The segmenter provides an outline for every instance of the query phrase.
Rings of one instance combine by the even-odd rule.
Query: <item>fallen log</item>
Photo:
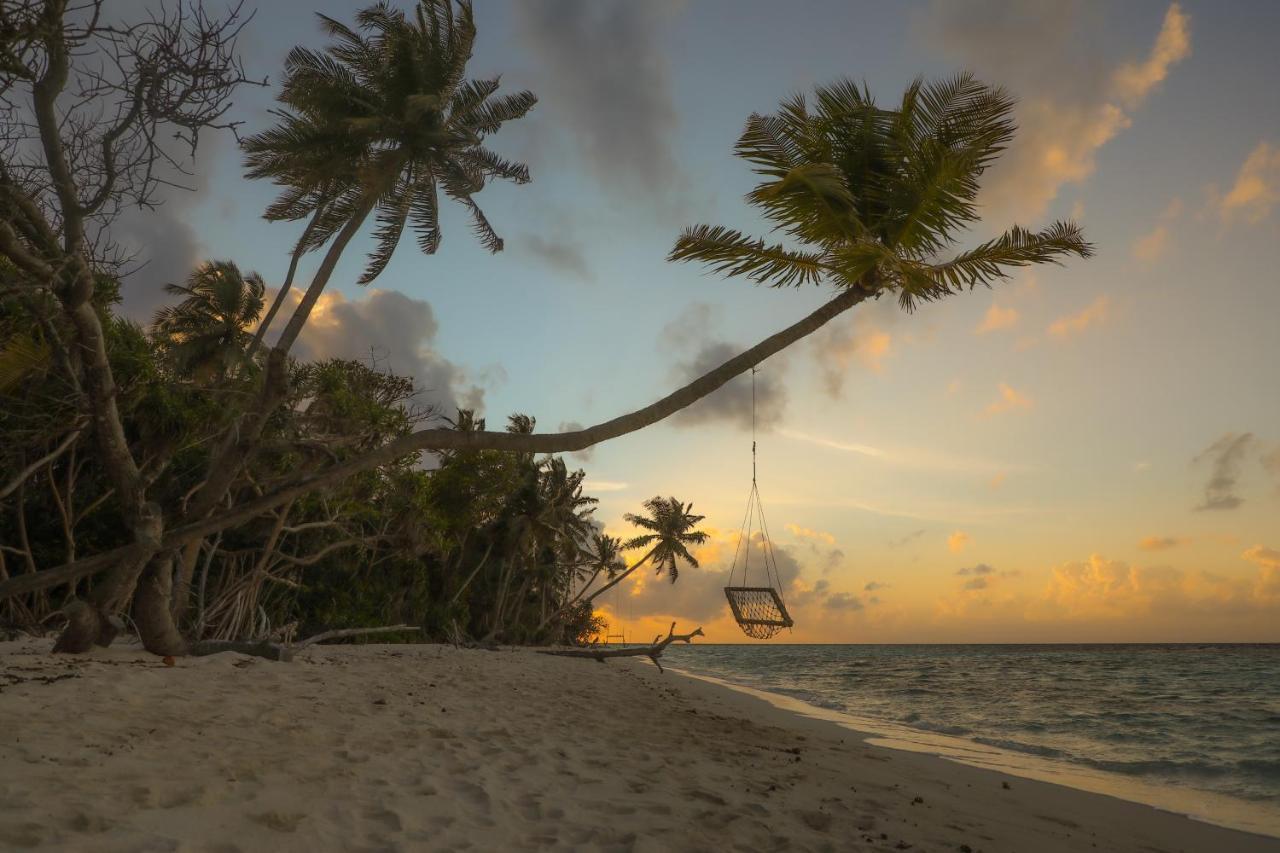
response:
[[[694,636],[705,636],[700,626],[688,634],[674,635],[675,622],[673,622],[665,639],[658,635],[650,646],[632,647],[613,649],[597,648],[552,650],[540,650],[539,653],[550,655],[592,659],[604,664],[609,658],[632,657],[648,657],[660,671],[664,672],[659,659],[666,647],[676,641],[691,643]]]

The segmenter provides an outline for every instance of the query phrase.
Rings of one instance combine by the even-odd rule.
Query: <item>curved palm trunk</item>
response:
[[[597,590],[585,599],[589,604],[601,595],[619,584],[652,558],[658,546],[655,546],[639,560],[618,576]]]
[[[593,602],[599,595],[615,586],[651,559],[657,548],[656,544],[654,547],[635,563],[626,569],[617,577],[586,598],[587,603]],[[568,612],[581,599],[597,576],[598,571],[575,596],[549,617],[543,619],[535,631],[540,632],[548,625]]]
[[[452,598],[450,604],[455,604],[486,563],[494,547],[494,540],[491,540],[485,552],[480,561],[475,568],[455,593]]]
[[[586,429],[560,433],[528,434],[432,429],[419,431],[297,481],[274,492],[240,504],[221,514],[208,516],[167,530],[161,545],[170,549],[244,522],[296,498],[351,476],[423,450],[497,450],[527,453],[560,453],[580,450],[656,423],[715,391],[731,379],[814,332],[872,295],[871,290],[848,288],[798,322],[768,338],[651,405]],[[0,583],[0,599],[78,580],[103,569],[132,552],[138,546],[128,545],[33,575],[23,575]]]
[[[260,324],[245,352],[245,361],[251,361],[291,288],[301,256],[305,253],[305,246],[324,211],[324,207],[319,207],[316,211],[300,238],[292,254],[286,277],[270,308]]]

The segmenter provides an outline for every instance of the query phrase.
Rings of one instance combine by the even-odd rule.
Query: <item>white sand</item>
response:
[[[517,651],[462,651],[436,646],[313,647],[289,665],[231,654],[179,660],[173,668],[126,646],[79,657],[50,656],[48,640],[0,643],[0,849],[100,851],[545,850],[814,850],[1045,851],[1280,851],[1280,840],[1234,832],[1121,800],[976,769],[924,755],[868,746],[853,732],[781,711],[749,696],[629,660],[600,664]]]

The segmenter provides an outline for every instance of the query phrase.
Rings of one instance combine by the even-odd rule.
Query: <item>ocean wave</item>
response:
[[[1004,750],[1050,758],[1061,758],[1067,756],[1063,751],[1046,746],[1034,744],[1029,744],[1009,739],[977,736],[972,738],[974,742]]]

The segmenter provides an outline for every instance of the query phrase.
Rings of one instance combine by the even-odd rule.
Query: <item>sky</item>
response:
[[[993,289],[961,294],[906,315],[889,299],[861,306],[763,365],[758,376],[759,484],[795,629],[774,642],[1126,642],[1280,641],[1280,287],[1275,270],[1280,258],[1280,4],[1268,2],[833,2],[476,0],[478,39],[470,76],[501,76],[504,90],[533,89],[539,106],[491,140],[493,148],[530,166],[529,186],[491,185],[477,198],[507,245],[493,256],[473,241],[461,210],[446,212],[441,251],[427,258],[408,240],[373,286],[355,285],[369,241],[352,244],[296,353],[373,359],[416,380],[440,407],[477,407],[497,427],[511,411],[534,415],[543,431],[595,423],[643,405],[809,312],[833,294],[824,288],[772,290],[663,260],[682,226],[710,222],[765,236],[770,227],[743,199],[756,180],[731,151],[747,117],[815,85],[852,77],[890,104],[914,78],[969,70],[1017,95],[1019,134],[983,182],[981,223],[967,240],[1072,216],[1098,248],[1095,259],[1019,273]],[[643,571],[600,602],[617,630],[639,641],[669,627],[702,625],[711,642],[742,642],[722,595],[751,481],[750,380],[745,376],[670,421],[577,454],[607,531],[629,534],[623,515],[657,493],[691,501],[712,538],[674,586]],[[300,227],[261,220],[273,188],[247,181],[232,138],[205,138],[187,193],[174,192],[159,214],[128,216],[116,236],[151,261],[125,284],[125,310],[145,319],[161,300],[159,287],[204,258],[228,258],[278,284]],[[241,42],[248,72],[269,85],[242,90],[231,113],[246,133],[265,127],[287,49],[323,43],[313,11],[350,21],[355,3],[262,1]]]

